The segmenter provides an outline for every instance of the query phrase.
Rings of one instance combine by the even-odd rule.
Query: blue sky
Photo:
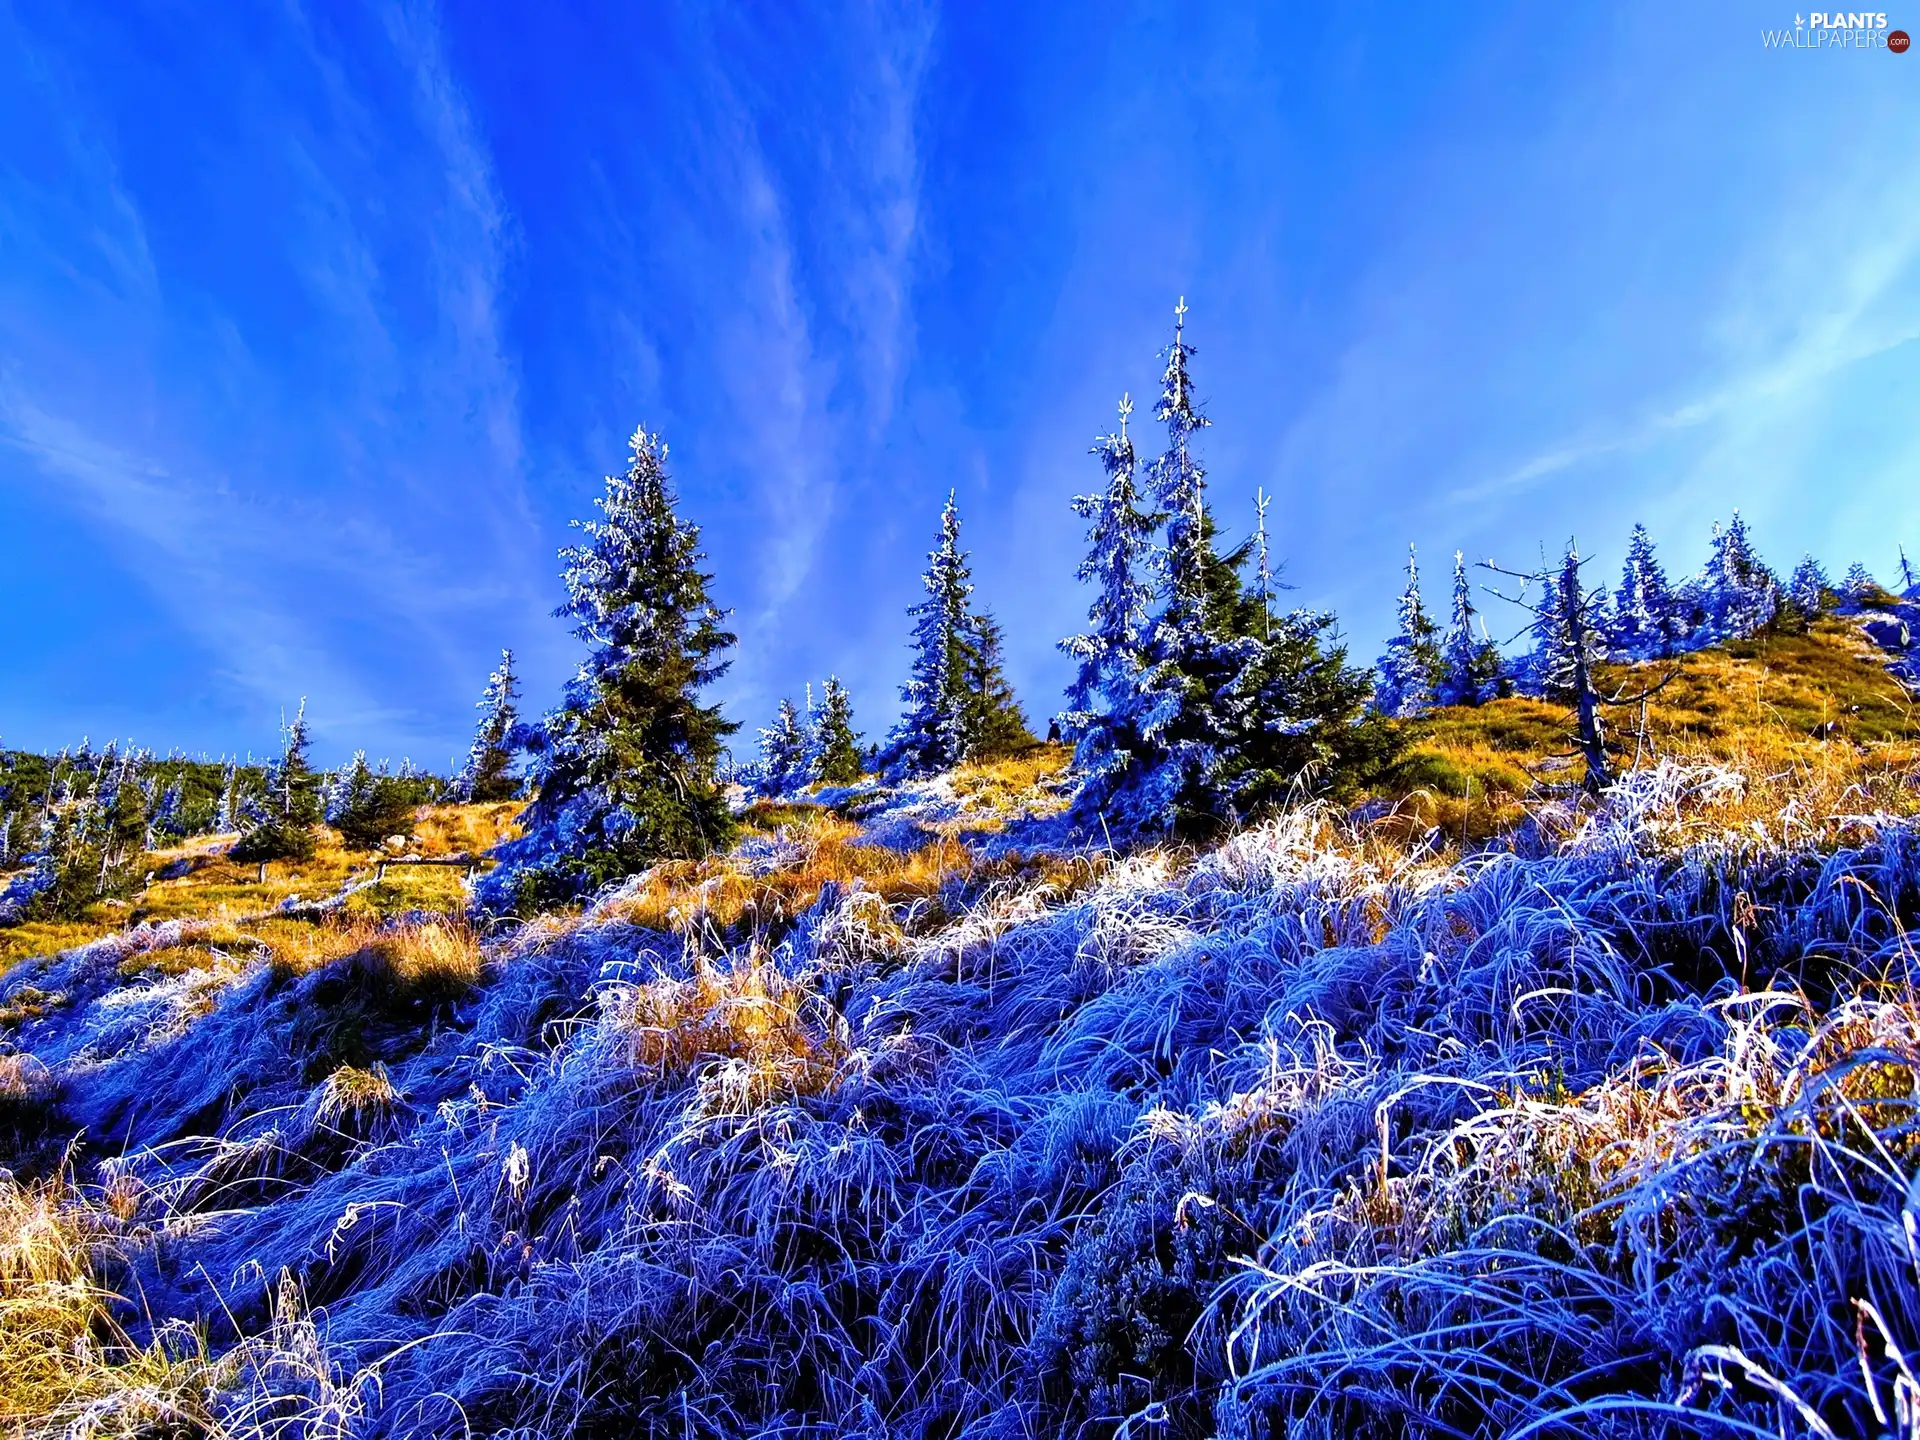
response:
[[[109,735],[209,752],[271,749],[282,709],[306,695],[325,761],[356,748],[441,765],[466,743],[474,700],[501,645],[520,652],[532,705],[547,704],[579,655],[559,620],[556,554],[638,422],[660,430],[743,641],[722,695],[750,728],[807,679],[840,673],[870,734],[892,717],[917,573],[948,487],[957,488],[980,593],[1006,623],[1013,677],[1036,718],[1055,708],[1066,669],[1053,644],[1083,617],[1071,495],[1097,483],[1087,448],[1123,390],[1150,397],[1176,297],[1187,296],[1215,504],[1243,532],[1259,486],[1299,602],[1334,609],[1363,659],[1385,639],[1406,544],[1418,543],[1435,600],[1454,549],[1521,563],[1574,533],[1612,569],[1633,521],[1645,520],[1674,569],[1699,564],[1709,523],[1738,504],[1776,565],[1806,551],[1891,572],[1898,541],[1919,545],[1920,54],[1764,50],[1759,31],[1794,20],[1780,5],[1473,6],[433,6],[329,5],[0,7],[0,740],[39,748]]]

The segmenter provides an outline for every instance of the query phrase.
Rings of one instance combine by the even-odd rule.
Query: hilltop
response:
[[[1310,801],[1207,844],[1115,843],[1073,816],[1067,750],[1048,744],[920,780],[827,786],[737,806],[738,840],[522,919],[471,912],[460,866],[389,864],[324,829],[310,859],[242,864],[219,834],[153,854],[153,877],[124,903],[12,929],[0,991],[0,1420],[30,1434],[1223,1434],[1862,1433],[1902,1383],[1920,1287],[1904,1228],[1920,1036],[1906,933],[1920,913],[1920,757],[1903,690],[1851,617],[1636,666],[1675,676],[1615,738],[1626,774],[1597,802],[1568,782],[1565,708],[1517,695],[1409,720],[1393,778],[1341,805]],[[421,806],[403,855],[476,857],[513,832],[519,801]]]

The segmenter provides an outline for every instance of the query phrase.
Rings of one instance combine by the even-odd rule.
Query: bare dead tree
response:
[[[1640,706],[1635,764],[1645,739],[1647,701],[1674,678],[1674,671],[1641,692],[1603,695],[1596,685],[1596,667],[1606,654],[1603,620],[1606,590],[1585,587],[1580,570],[1585,563],[1571,538],[1561,564],[1528,572],[1506,569],[1487,559],[1481,568],[1522,582],[1513,595],[1489,587],[1488,593],[1529,613],[1533,618],[1522,632],[1537,636],[1545,670],[1542,678],[1548,693],[1564,695],[1572,704],[1572,755],[1585,762],[1581,789],[1596,797],[1616,778],[1607,748],[1603,708],[1622,705]],[[1540,597],[1537,601],[1528,594],[1537,585]]]

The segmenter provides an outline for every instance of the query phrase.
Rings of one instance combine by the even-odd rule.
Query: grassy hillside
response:
[[[1920,756],[1920,723],[1910,699],[1887,671],[1882,656],[1847,618],[1824,618],[1809,635],[1768,634],[1665,661],[1602,668],[1602,693],[1632,695],[1662,685],[1645,706],[1610,707],[1604,716],[1620,768],[1664,758],[1737,765],[1756,783],[1755,804],[1777,808],[1777,788],[1785,784],[1806,803],[1815,793],[1833,804],[1857,785],[1877,803],[1899,803],[1899,788]],[[1438,825],[1450,836],[1487,837],[1519,820],[1527,800],[1541,789],[1579,778],[1579,762],[1570,755],[1567,708],[1536,699],[1516,696],[1471,708],[1443,708],[1410,724],[1408,749],[1385,798],[1406,803],[1406,812],[1423,825]]]
[[[1872,1434],[1905,1403],[1920,1342],[1920,1264],[1911,1245],[1920,1023],[1909,934],[1920,913],[1920,757],[1901,693],[1847,625],[1686,657],[1649,711],[1641,766],[1600,805],[1564,793],[1558,709],[1518,699],[1420,721],[1387,812],[1297,809],[1201,852],[1169,847],[1116,855],[1064,818],[1066,753],[1053,746],[900,789],[867,783],[749,810],[731,854],[658,866],[589,904],[481,934],[462,919],[457,870],[400,868],[329,910],[283,908],[358,885],[373,861],[335,846],[262,882],[207,843],[165,858],[178,873],[64,931],[20,929],[0,1003],[0,1428],[33,1435],[1322,1436]],[[473,851],[512,824],[511,805],[424,810],[421,852]]]
[[[269,863],[261,880],[261,867],[226,858],[235,835],[204,836],[149,856],[147,866],[153,877],[130,901],[102,900],[74,919],[35,921],[0,929],[0,967],[34,955],[50,954],[144,922],[190,919],[222,922],[240,933],[292,942],[314,923],[282,918],[273,913],[291,899],[322,900],[372,875],[382,858],[377,852],[348,850],[334,831],[322,829],[320,844],[311,860]],[[343,911],[351,917],[421,910],[459,915],[466,905],[460,868],[395,864],[387,868],[385,881],[349,896]],[[404,856],[441,857],[462,853],[479,856],[507,833],[520,806],[498,801],[489,805],[423,807]]]

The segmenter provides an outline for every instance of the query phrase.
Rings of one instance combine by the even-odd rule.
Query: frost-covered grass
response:
[[[101,1285],[95,1256],[121,1228],[121,1219],[102,1202],[82,1197],[62,1174],[31,1183],[0,1177],[0,1424],[9,1434],[158,1435],[207,1433],[207,1389],[232,1380],[208,1361],[202,1337],[189,1326],[171,1326],[142,1345],[130,1340],[120,1322],[121,1299]]]
[[[1044,851],[987,854],[976,844],[943,836],[904,846],[874,842],[866,825],[818,804],[758,805],[748,812],[749,836],[729,854],[659,864],[601,904],[599,913],[653,929],[722,944],[749,934],[777,937],[823,900],[858,891],[899,915],[901,923],[921,933],[949,920],[990,884],[1028,881],[1064,890],[1086,883],[1104,862],[1097,856],[1063,856]],[[898,839],[897,804],[878,817],[883,833]]]
[[[876,1436],[1789,1435],[1910,1433],[1920,1338],[1920,1002],[1909,932],[1920,914],[1920,790],[1902,711],[1866,708],[1847,634],[1825,633],[1820,664],[1795,678],[1787,651],[1689,657],[1662,751],[1597,807],[1514,791],[1499,845],[1463,849],[1452,812],[1298,809],[1208,849],[1119,852],[1069,828],[1055,749],[894,788],[872,783],[749,808],[732,854],[660,865],[584,907],[481,934],[446,907],[359,891],[335,911],[276,915],[213,854],[191,865],[159,904],[0,974],[0,1426],[34,1434]],[[1553,743],[1554,715],[1511,701],[1439,720],[1472,755]],[[441,853],[472,849],[513,807],[449,807],[416,833]],[[324,849],[311,873],[274,878],[275,899],[338,893],[357,862]],[[1831,738],[1802,734],[1816,692],[1860,705]]]
[[[1920,1088],[1920,1016],[1906,931],[1920,911],[1920,826],[1854,790],[1781,813],[1785,778],[1666,763],[1637,774],[1596,811],[1545,806],[1505,850],[1460,857],[1397,826],[1305,809],[1201,852],[967,863],[933,883],[888,889],[918,854],[863,842],[857,821],[794,808],[709,867],[660,867],[587,908],[480,939],[442,920],[315,925],[309,954],[177,920],[114,936],[0,979],[1,1041],[19,1063],[21,1168],[6,1203],[55,1218],[62,1277],[86,1276],[85,1304],[20,1332],[53,1337],[32,1363],[75,1366],[22,1411],[53,1433],[121,1391],[182,1404],[174,1431],[287,1436],[406,1434],[1869,1434],[1911,1400],[1919,1312],[1912,1109]],[[738,876],[781,900],[780,924],[726,922],[715,898]]]

